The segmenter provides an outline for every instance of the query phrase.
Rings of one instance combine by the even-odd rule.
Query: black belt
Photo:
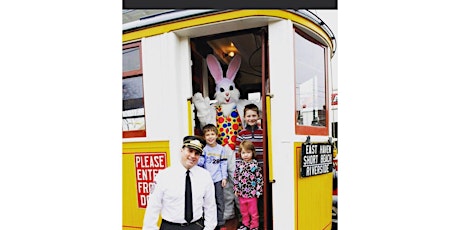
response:
[[[182,227],[191,225],[196,223],[204,219],[202,218],[201,218],[197,220],[189,223],[176,223],[168,221],[164,219],[162,219],[162,223],[163,222],[167,224],[173,225],[180,226]]]

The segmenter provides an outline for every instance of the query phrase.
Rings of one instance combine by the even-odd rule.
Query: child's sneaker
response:
[[[242,225],[236,230],[249,230],[249,228],[247,226],[243,225]]]

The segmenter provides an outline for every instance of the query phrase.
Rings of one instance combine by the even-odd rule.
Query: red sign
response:
[[[146,208],[147,204],[148,197],[153,186],[155,177],[159,172],[161,170],[166,168],[166,153],[144,153],[142,154],[135,155],[136,180],[137,189],[138,205],[139,208]]]
[[[338,105],[338,93],[333,93],[331,96],[331,105]]]

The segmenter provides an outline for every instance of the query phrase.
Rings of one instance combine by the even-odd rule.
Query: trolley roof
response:
[[[125,9],[123,12],[123,20],[128,22],[123,24],[123,33],[127,33],[149,27],[195,18],[225,12],[237,11],[235,10],[227,10],[205,9],[192,9],[182,10],[178,9],[160,10],[131,10]],[[336,48],[336,40],[332,31],[323,20],[307,9],[291,10],[286,10],[287,11],[306,19],[322,29],[327,35],[332,42],[331,46],[332,56],[335,52]]]

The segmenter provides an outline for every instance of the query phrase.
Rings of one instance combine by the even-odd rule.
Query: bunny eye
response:
[[[224,92],[225,90],[222,88],[220,88],[220,92]]]
[[[229,90],[233,90],[233,86],[231,86],[230,85]]]

